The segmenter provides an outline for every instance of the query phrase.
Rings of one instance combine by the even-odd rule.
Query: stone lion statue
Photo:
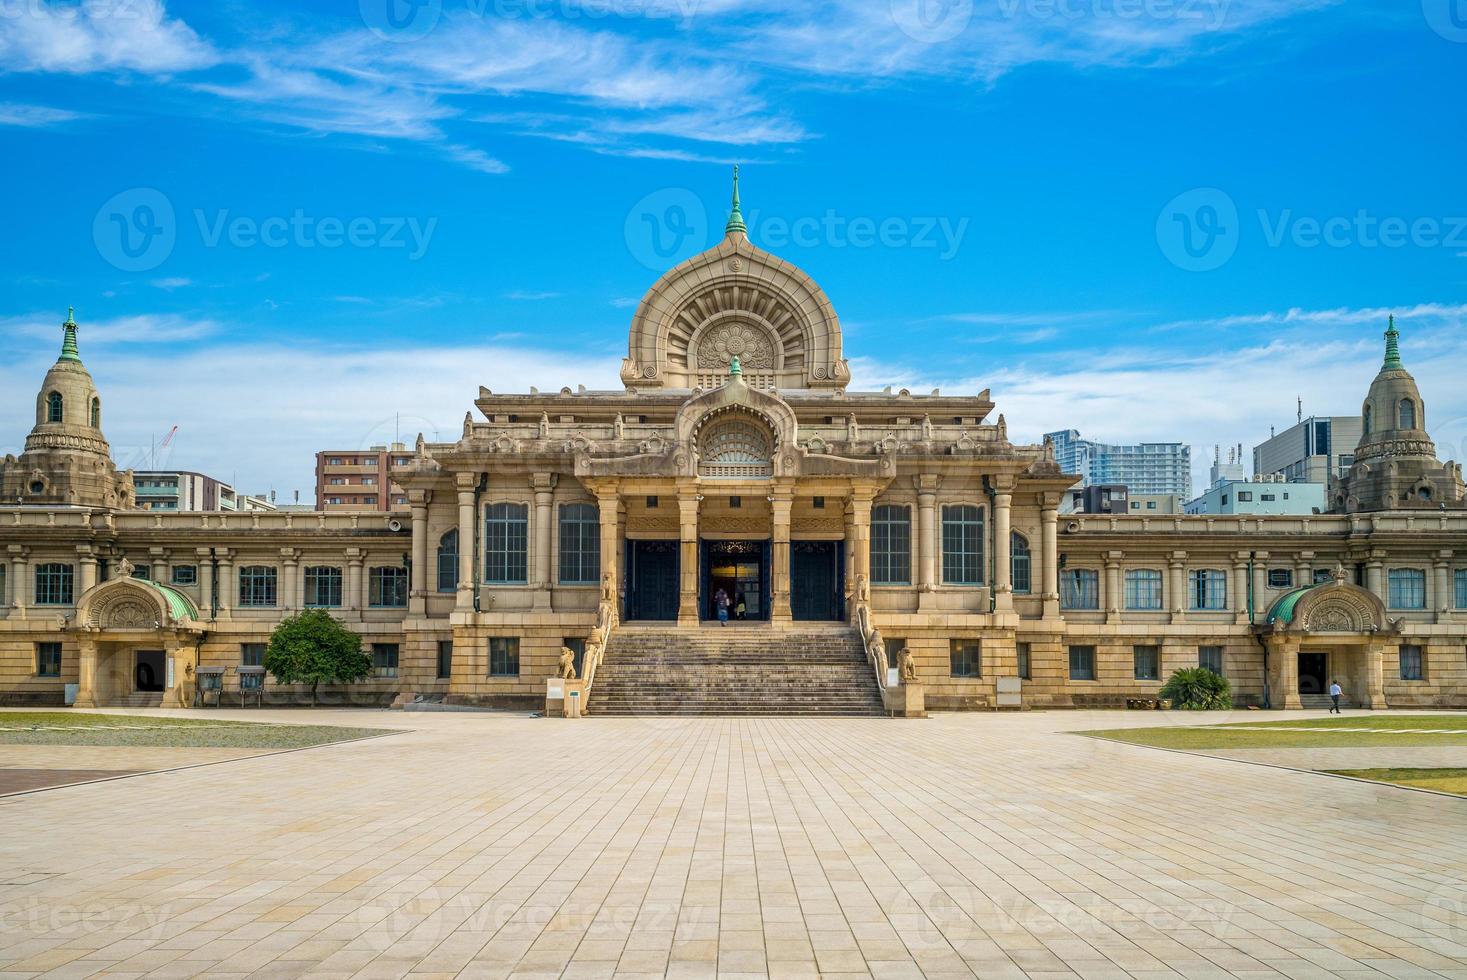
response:
[[[561,652],[558,663],[559,676],[563,679],[568,680],[576,679],[575,652],[568,647],[563,646]]]
[[[915,660],[909,648],[904,646],[898,653],[898,659],[899,675],[903,684],[917,682],[917,676]]]

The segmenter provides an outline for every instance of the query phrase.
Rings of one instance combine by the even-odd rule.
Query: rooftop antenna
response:
[[[1302,396],[1299,396],[1297,400],[1297,421],[1302,424],[1303,417],[1302,412]]]

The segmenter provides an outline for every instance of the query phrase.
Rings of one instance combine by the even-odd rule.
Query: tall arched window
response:
[[[91,401],[90,410],[90,423],[93,428],[100,428],[100,400],[94,396]]]
[[[47,421],[51,423],[58,423],[62,422],[63,410],[63,398],[60,392],[53,391],[48,395],[47,400],[48,409],[47,414]]]
[[[1399,429],[1415,429],[1417,425],[1417,416],[1415,402],[1411,399],[1401,399],[1399,407]]]
[[[711,424],[703,434],[699,446],[699,472],[703,477],[724,478],[768,478],[772,473],[772,449],[768,433],[760,423],[749,417],[736,414]]]
[[[443,534],[440,538],[437,549],[437,591],[441,593],[451,593],[456,591],[458,582],[459,537],[457,529],[452,529]]]
[[[1372,407],[1368,404],[1363,407],[1362,417],[1363,435],[1369,435],[1372,433]]]
[[[559,523],[559,582],[567,585],[596,584],[599,580],[600,555],[599,538],[599,511],[597,505],[588,503],[561,505]]]
[[[1032,589],[1032,564],[1030,548],[1027,539],[1016,531],[1011,533],[1011,565],[1012,589],[1015,594],[1029,594]]]
[[[484,581],[490,584],[528,584],[528,505],[508,502],[487,505],[485,520]]]

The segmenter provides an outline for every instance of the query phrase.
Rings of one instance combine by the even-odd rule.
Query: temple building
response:
[[[1365,399],[1366,425],[1353,469],[1330,490],[1330,513],[1273,517],[1058,513],[1077,476],[1061,471],[1051,445],[1013,443],[989,392],[854,391],[833,302],[807,274],[749,241],[736,185],[724,239],[662,275],[635,308],[619,390],[479,391],[456,442],[418,444],[392,477],[407,494],[405,511],[171,513],[136,509],[130,474],[117,472],[101,430],[101,398],[81,362],[75,321],[66,319],[61,356],[42,382],[26,451],[0,466],[0,703],[195,704],[202,678],[221,679],[227,704],[243,688],[280,701],[302,696],[259,671],[273,626],[303,608],[326,608],[360,634],[375,663],[371,679],[333,691],[343,702],[540,706],[569,648],[592,714],[693,712],[913,714],[942,709],[1110,706],[1155,696],[1175,668],[1204,666],[1229,678],[1237,703],[1290,709],[1313,703],[1337,679],[1356,707],[1467,706],[1467,519],[1460,466],[1437,461],[1420,392],[1402,363],[1393,320],[1382,366]]]

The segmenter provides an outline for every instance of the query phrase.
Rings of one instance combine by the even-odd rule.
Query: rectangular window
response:
[[[1198,646],[1198,664],[1200,668],[1208,670],[1221,676],[1223,672],[1223,646],[1208,645],[1210,646]]]
[[[1159,647],[1152,645],[1138,645],[1133,648],[1133,676],[1135,680],[1151,681],[1160,680],[1160,658]]]
[[[452,674],[452,662],[453,640],[439,640],[437,644],[437,679],[450,679]]]
[[[240,666],[262,667],[268,644],[260,642],[252,642],[240,644],[241,657]]]
[[[1027,680],[1031,679],[1032,666],[1031,661],[1031,644],[1027,642],[1020,642],[1016,644],[1018,676],[1022,679]]]
[[[304,590],[304,603],[307,607],[328,608],[340,607],[342,603],[343,589],[343,575],[340,567],[328,566],[312,566],[305,569]]]
[[[1314,585],[1325,584],[1330,584],[1333,580],[1333,573],[1330,569],[1318,568],[1313,570],[1312,577],[1312,581]]]
[[[407,569],[395,566],[375,566],[370,569],[369,586],[369,606],[375,608],[398,608],[406,606],[409,586]]]
[[[1069,675],[1071,680],[1082,681],[1095,681],[1095,647],[1091,645],[1069,646]]]
[[[61,563],[45,563],[37,566],[35,572],[35,604],[40,605],[70,605],[74,599],[74,571],[72,565]]]
[[[528,580],[527,550],[528,504],[505,503],[490,504],[486,509],[484,566],[485,582],[493,584],[526,584]]]
[[[1014,531],[1011,535],[1011,587],[1015,595],[1029,595],[1032,590],[1032,557],[1027,539]]]
[[[37,665],[36,672],[38,677],[60,677],[61,673],[62,643],[56,642],[43,642],[36,644],[36,659]]]
[[[1060,595],[1062,608],[1074,610],[1099,610],[1099,572],[1094,569],[1064,569],[1060,576]]]
[[[1294,574],[1292,569],[1268,569],[1267,578],[1268,587],[1272,589],[1292,589],[1294,582]]]
[[[277,569],[272,566],[243,566],[239,572],[239,606],[244,607],[274,607],[277,603]]]
[[[399,658],[399,645],[394,643],[372,643],[373,676],[387,678],[394,678],[398,676]]]
[[[980,642],[974,639],[952,639],[950,643],[951,676],[955,678],[977,678],[981,676]]]
[[[1226,573],[1220,570],[1210,569],[1199,569],[1191,571],[1191,609],[1202,611],[1218,611],[1227,609],[1227,596]]]
[[[1163,610],[1163,576],[1161,570],[1151,569],[1133,569],[1125,571],[1125,607],[1130,610]]]
[[[985,515],[983,509],[973,504],[942,507],[942,562],[944,583],[955,585],[981,585],[984,581],[984,531]]]
[[[520,672],[519,653],[519,639],[514,637],[492,637],[488,639],[489,661],[489,677],[518,677]]]
[[[910,507],[901,505],[879,505],[872,508],[871,527],[871,571],[873,584],[911,584],[911,526]]]
[[[1252,502],[1253,498],[1252,492],[1248,491],[1241,491],[1237,493],[1237,498],[1238,502]]]
[[[1454,575],[1455,609],[1467,609],[1467,569],[1456,569]]]
[[[171,571],[171,581],[173,585],[190,586],[197,584],[197,565],[174,565]]]
[[[1404,568],[1388,570],[1388,588],[1389,606],[1393,609],[1412,610],[1425,609],[1426,605],[1425,595],[1426,581],[1425,571],[1421,569]]]
[[[0,562],[0,606],[7,605],[6,586],[7,566],[2,562]]]
[[[567,504],[560,507],[559,562],[559,577],[561,584],[571,585],[592,584],[599,582],[600,567],[599,528],[599,511],[597,505],[588,503]]]
[[[1424,665],[1423,648],[1419,645],[1405,644],[1400,647],[1400,679],[1408,681],[1419,681],[1424,680]]]

